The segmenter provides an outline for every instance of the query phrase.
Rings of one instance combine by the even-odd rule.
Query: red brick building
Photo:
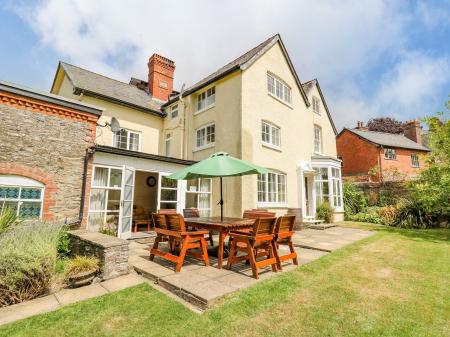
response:
[[[360,181],[365,181],[369,180],[376,181],[398,180],[412,178],[417,175],[424,166],[424,157],[430,150],[422,144],[420,121],[411,121],[405,124],[403,134],[394,134],[370,131],[360,121],[355,129],[349,129],[345,128],[337,135],[337,152],[343,162],[342,172],[344,178]]]

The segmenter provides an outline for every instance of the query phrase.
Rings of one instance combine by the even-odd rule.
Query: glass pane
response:
[[[161,202],[160,205],[160,209],[176,209],[176,204],[177,206],[176,202]]]
[[[129,149],[133,151],[138,151],[139,149],[139,135],[136,133],[130,133],[130,147]]]
[[[177,199],[177,190],[175,190],[161,189],[161,200],[166,201],[176,201]]]
[[[19,196],[19,187],[12,187],[4,186],[0,186],[0,198],[13,199],[17,199]]]
[[[198,194],[194,193],[186,193],[185,207],[188,208],[194,207],[192,208],[198,208],[198,201],[197,203],[198,198]]]
[[[276,200],[276,175],[272,173],[269,173],[268,176],[268,190],[269,202],[275,202]]]
[[[129,217],[126,217],[122,218],[122,233],[125,233],[130,232],[131,226],[131,218]]]
[[[42,190],[38,188],[22,188],[21,193],[21,198],[24,199],[41,199],[41,194]]]
[[[102,189],[93,188],[91,189],[90,202],[89,209],[92,210],[103,210],[105,209],[106,199],[106,190]]]
[[[109,190],[108,193],[108,199],[107,206],[107,210],[119,210],[120,206],[120,197],[121,191],[119,190]]]
[[[110,181],[109,186],[112,187],[117,187],[115,188],[121,187],[122,175],[122,170],[120,169],[111,169],[110,176]]]
[[[89,213],[88,224],[88,226],[89,230],[94,231],[98,231],[103,226],[104,222],[104,217],[105,213],[103,212],[94,213]]]
[[[130,186],[126,186],[124,189],[124,194],[123,199],[126,200],[131,200],[133,196],[133,188]]]
[[[130,201],[124,201],[123,204],[123,213],[124,217],[130,216],[132,213],[132,202]]]
[[[166,178],[168,177],[162,176],[161,185],[163,187],[173,188],[177,188],[177,180],[170,179]]]
[[[211,192],[211,179],[207,178],[203,178],[205,179],[200,179],[200,191],[205,192]]]
[[[106,216],[106,222],[100,225],[99,231],[105,234],[111,235],[113,236],[117,236],[118,222],[119,218],[119,214],[117,213],[107,213]]]
[[[198,192],[198,180],[196,179],[192,179],[194,180],[188,180],[187,183],[187,191],[192,192]]]
[[[115,146],[119,148],[126,149],[127,149],[127,143],[128,131],[124,129],[122,129],[122,130],[116,133],[115,136]]]
[[[19,216],[24,217],[38,217],[40,216],[41,208],[41,202],[24,202],[20,205]]]
[[[18,201],[0,201],[0,213],[3,209],[4,208],[9,208],[17,212],[18,205]]]
[[[211,196],[210,194],[200,193],[198,196],[198,208],[201,209],[210,209],[210,200]]]
[[[96,186],[107,186],[108,172],[108,168],[100,167],[95,167],[94,174],[94,178],[93,185]]]

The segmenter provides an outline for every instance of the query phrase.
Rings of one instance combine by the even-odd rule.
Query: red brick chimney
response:
[[[150,94],[155,98],[163,101],[167,101],[173,89],[173,82],[175,66],[174,61],[164,57],[157,54],[153,54],[150,58],[148,64],[149,71],[148,76],[148,86]]]
[[[412,120],[403,124],[403,130],[405,137],[406,137],[417,143],[422,144],[422,135],[420,122],[417,120]]]
[[[364,126],[364,122],[360,121],[359,122],[358,120],[357,125],[355,129],[357,130],[364,131],[368,131],[368,127],[366,126]]]

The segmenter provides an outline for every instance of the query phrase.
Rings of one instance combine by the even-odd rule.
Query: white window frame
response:
[[[171,132],[167,132],[165,136],[165,143],[164,141],[165,147],[165,156],[170,157],[171,144],[172,138],[172,134]]]
[[[111,174],[111,170],[113,169],[121,171],[123,175],[123,169],[122,167],[102,165],[94,164],[92,169],[91,184],[89,199],[88,222],[87,227],[88,225],[88,229],[90,225],[89,221],[90,219],[89,215],[93,213],[104,213],[103,218],[103,225],[106,224],[107,215],[113,213],[119,217],[120,213],[120,209],[121,207],[119,203],[119,209],[115,210],[108,210],[109,191],[111,190],[122,191],[122,186],[120,185],[117,187],[113,186],[109,186],[110,182]],[[101,189],[106,190],[105,197],[104,209],[98,210],[92,210],[90,205],[92,190],[95,189]],[[95,169],[98,168],[104,168],[108,169],[107,186],[98,186],[94,185]],[[119,195],[119,202],[120,204],[121,195]],[[122,178],[121,181],[122,184]],[[120,221],[120,219],[117,220]],[[116,229],[119,230],[119,228]]]
[[[263,120],[261,126],[261,137],[262,143],[263,145],[271,148],[280,149],[281,147],[281,128],[269,122]],[[274,139],[274,131],[279,133],[278,134],[278,143],[277,145]],[[268,135],[268,141],[265,140],[265,135]],[[268,132],[266,132],[265,128],[268,128]]]
[[[213,86],[199,93],[196,98],[196,111],[194,115],[202,112],[208,109],[213,107],[215,104],[215,86]]]
[[[195,150],[202,150],[208,148],[214,147],[215,145],[215,141],[216,137],[215,132],[215,124],[214,122],[205,125],[195,130],[195,140],[194,138],[195,146]],[[214,139],[214,141],[212,142],[207,140],[208,136],[208,128],[211,128],[209,127],[214,127],[214,132],[209,135],[209,136],[213,135]],[[199,145],[197,141],[199,137],[198,135],[203,129],[204,131],[204,136],[201,138],[204,138],[204,143]]]
[[[175,118],[178,117],[178,104],[173,104],[175,105],[172,105],[170,109],[171,113],[171,118]],[[175,117],[174,115],[175,113]]]
[[[419,155],[416,153],[410,155],[411,161],[411,166],[414,168],[419,168],[420,166]]]
[[[272,171],[266,174],[257,174],[257,206],[264,206],[271,207],[269,206],[282,207],[287,207],[288,203],[287,198],[287,175],[284,173]],[[273,175],[275,176],[274,185],[274,190],[269,192],[269,174]],[[280,191],[280,185],[281,179],[284,180],[284,193]],[[269,201],[269,194],[273,195],[275,200]],[[262,191],[260,188],[260,183],[264,184]],[[260,194],[263,193],[263,200],[260,200]],[[284,200],[280,200],[282,195],[284,195]]]
[[[186,190],[185,193],[188,194],[196,194],[197,196],[197,206],[199,205],[199,200],[200,194],[206,194],[210,195],[209,200],[209,207],[207,208],[201,208],[197,207],[200,213],[201,216],[211,216],[212,208],[212,179],[210,178],[200,178],[196,179],[197,183],[196,190],[189,190],[186,186]],[[208,180],[209,182],[209,191],[201,191],[200,189],[202,180]],[[188,198],[185,198],[185,204],[187,199]]]
[[[45,186],[41,183],[32,179],[27,177],[13,176],[7,176],[11,182],[1,182],[2,178],[0,174],[0,186],[12,188],[19,188],[18,198],[4,198],[0,197],[0,211],[3,207],[3,204],[7,202],[17,202],[17,206],[16,215],[20,217],[20,210],[23,203],[28,202],[36,203],[40,203],[40,213],[37,219],[41,219],[44,205],[44,200]],[[27,189],[25,188],[37,189],[41,190],[40,199],[27,199],[21,197],[22,189]],[[28,183],[27,180],[32,181],[32,183]]]
[[[384,158],[387,160],[395,160],[397,159],[396,154],[396,150],[392,148],[385,148],[384,151]]]
[[[268,94],[276,99],[289,106],[291,106],[292,102],[292,88],[284,81],[277,76],[269,72],[267,74],[267,86]]]
[[[127,132],[127,147],[125,150],[135,151],[130,149],[131,145],[130,140],[130,134],[132,133],[138,135],[138,149],[137,151],[140,152],[141,150],[142,140],[142,136],[141,132],[122,128],[122,130]],[[116,145],[117,135],[118,134],[113,132],[112,135],[112,147],[123,149],[117,146]]]
[[[331,179],[332,187],[332,191],[333,207],[335,208],[339,208],[339,209],[343,207],[342,202],[343,198],[343,194],[341,183],[341,171],[340,169],[335,167],[331,167],[331,177],[328,179]],[[335,172],[337,172],[337,175],[335,175]]]
[[[164,187],[162,183],[164,178],[168,178],[166,177],[170,174],[169,173],[161,172],[159,173],[158,190],[158,210],[162,209],[161,208],[161,204],[164,203],[174,204],[176,210],[179,211],[179,205],[184,203],[185,202],[181,200],[180,190],[181,192],[181,183],[180,185],[178,181],[174,181],[176,182],[176,187]],[[176,195],[176,200],[163,200],[162,197],[162,191],[164,190],[174,190],[177,192]]]
[[[312,96],[312,104],[313,112],[317,113],[315,114],[321,115],[320,103],[320,99],[315,96]]]
[[[315,124],[314,127],[314,153],[321,154],[323,150],[323,139],[322,128],[318,125]],[[319,131],[319,133],[315,132],[318,131]],[[317,137],[318,134],[318,139]]]

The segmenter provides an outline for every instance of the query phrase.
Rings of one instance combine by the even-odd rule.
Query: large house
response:
[[[358,122],[357,127],[353,129],[344,128],[337,137],[337,148],[338,154],[342,160],[343,164],[342,168],[344,179],[359,181],[377,181],[375,182],[402,180],[415,178],[424,167],[424,161],[426,154],[430,151],[427,147],[423,145],[421,125],[419,121],[413,120],[403,124],[403,134],[396,134],[381,132],[370,131],[362,122]]]
[[[97,124],[94,144],[88,152],[88,173],[92,172],[92,177],[85,181],[90,191],[87,210],[82,213],[83,222],[90,230],[98,230],[107,224],[117,226],[120,237],[130,237],[133,215],[152,212],[162,208],[175,208],[181,212],[184,207],[198,207],[203,215],[216,215],[220,213],[218,181],[209,179],[190,181],[175,181],[165,178],[171,173],[220,151],[270,169],[270,173],[258,176],[224,178],[224,216],[240,216],[245,209],[261,208],[273,210],[280,215],[292,210],[303,218],[314,217],[317,204],[328,201],[334,209],[335,220],[343,220],[343,203],[341,179],[341,161],[336,157],[336,130],[318,81],[301,82],[279,35],[275,35],[193,85],[179,92],[172,90],[176,63],[155,53],[149,60],[147,81],[132,78],[128,84],[64,62],[59,63],[51,90],[52,94],[62,96],[90,106],[98,106],[103,110]]]

